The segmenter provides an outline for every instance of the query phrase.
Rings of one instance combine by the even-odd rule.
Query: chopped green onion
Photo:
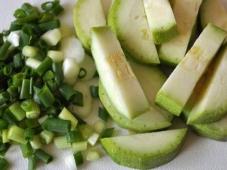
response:
[[[10,98],[9,93],[7,92],[1,92],[0,95],[0,103],[1,105],[6,103]]]
[[[9,41],[5,41],[4,43],[0,48],[0,61],[2,61],[6,60],[6,59],[8,55],[8,51],[10,47],[11,43]]]
[[[53,157],[44,151],[40,149],[39,149],[37,150],[36,150],[35,154],[37,158],[47,164],[53,160]]]
[[[53,20],[55,16],[53,14],[47,13],[43,13],[40,15],[42,15],[40,19],[39,18],[39,23],[41,23]]]
[[[31,44],[31,39],[32,37],[24,32],[22,31],[20,36],[20,40],[19,45],[20,43],[20,48],[24,49],[22,48],[24,47]]]
[[[2,129],[2,143],[8,143],[9,142],[8,135],[8,129],[4,129],[3,131]]]
[[[83,156],[81,152],[78,152],[74,154],[74,159],[76,163],[77,166],[82,165],[84,161],[83,160]]]
[[[109,128],[105,129],[100,135],[100,138],[105,138],[112,137],[114,133],[114,128]]]
[[[55,80],[58,85],[59,85],[63,82],[64,78],[62,67],[62,62],[57,62],[59,63],[53,63],[52,65],[52,69],[55,74]]]
[[[14,74],[12,78],[12,85],[15,85],[13,86],[18,87],[22,85],[22,83],[24,75],[23,73],[16,73],[18,74]]]
[[[35,128],[39,126],[39,123],[37,119],[25,119],[25,124],[27,128]]]
[[[78,121],[76,118],[68,109],[64,108],[63,109],[59,115],[58,117],[61,119],[70,121],[71,123],[71,129],[75,129],[77,125]]]
[[[31,68],[36,70],[40,65],[42,63],[38,60],[33,58],[28,58],[25,62],[26,66],[31,67]]]
[[[23,9],[17,9],[14,13],[14,17],[17,18],[22,18],[26,16],[26,14]]]
[[[28,79],[23,79],[20,93],[20,99],[29,99],[31,97],[30,90],[30,85],[31,81]]]
[[[43,75],[43,79],[44,81],[53,80],[55,76],[54,77],[54,73],[50,70],[48,71]]]
[[[48,87],[45,85],[38,93],[37,95],[42,104],[46,107],[48,107],[52,106],[55,101],[55,97],[54,96]]]
[[[90,88],[90,92],[92,97],[94,98],[98,98],[99,97],[98,90],[98,86],[95,86],[91,85]]]
[[[0,156],[2,156],[3,157],[6,153],[10,146],[10,144],[8,143],[1,143],[0,146]]]
[[[40,149],[42,146],[41,140],[39,135],[35,135],[34,137],[33,135],[33,138],[30,142],[31,145],[33,149]]]
[[[63,52],[54,50],[50,50],[49,52],[48,50],[47,56],[51,58],[53,61],[54,62],[62,62],[64,60],[64,56]]]
[[[40,113],[40,109],[37,103],[35,102],[31,99],[27,100],[26,100],[21,103],[21,107],[26,113],[26,117],[29,119],[34,119],[39,117]]]
[[[99,134],[95,133],[93,133],[88,139],[88,143],[93,146],[96,144],[99,138]]]
[[[47,31],[57,28],[61,27],[60,26],[60,21],[57,19],[55,19],[50,21],[44,22],[39,24],[39,28],[43,31]]]
[[[19,24],[23,24],[37,20],[39,18],[39,14],[35,13],[33,13],[29,15],[22,18],[18,18],[17,21]]]
[[[47,144],[51,143],[52,139],[53,141],[54,133],[46,130],[45,130],[40,133],[40,137],[44,140],[45,144]]]
[[[107,121],[109,117],[109,115],[106,109],[104,108],[99,107],[98,114],[99,118],[100,118],[105,121]]]
[[[94,131],[93,131],[92,127],[86,124],[83,124],[79,126],[79,130],[81,133],[84,139],[88,139],[91,135],[91,133],[92,135]]]
[[[42,124],[47,118],[48,120],[48,115],[44,115],[44,116],[38,119],[39,124]]]
[[[25,129],[25,134],[24,132],[25,136],[25,139],[28,140],[33,140],[33,138],[35,135],[35,130],[30,128],[26,128],[28,129]]]
[[[70,101],[71,100],[73,96],[77,94],[77,91],[73,89],[70,85],[64,84],[62,84],[59,88],[59,90],[61,94],[64,98],[65,100]]]
[[[56,46],[61,39],[62,37],[60,29],[56,28],[57,29],[53,29],[48,31],[41,36],[41,39],[45,41],[48,45],[52,46]]]
[[[38,49],[36,47],[30,46],[26,45],[28,46],[24,46],[22,50],[22,54],[26,57],[31,57],[32,58],[36,56],[38,52]]]
[[[36,168],[37,161],[35,156],[33,154],[32,156],[28,158],[28,170],[35,170]]]
[[[91,150],[87,152],[86,156],[86,160],[91,161],[93,161],[99,159],[101,157],[98,151],[92,150]]]
[[[85,77],[86,77],[87,73],[87,72],[84,68],[80,68],[79,75],[78,73],[78,78],[81,79]]]
[[[9,109],[11,113],[15,116],[16,120],[20,121],[24,119],[26,115],[25,111],[23,110],[18,102],[15,103],[11,104],[13,105],[10,105]]]
[[[9,165],[6,159],[2,158],[0,158],[0,169],[3,170],[7,170]]]
[[[68,132],[66,136],[67,142],[72,143],[77,142],[81,142],[83,140],[82,136],[80,132],[76,130],[74,130],[69,132]]]
[[[63,133],[67,133],[70,129],[71,126],[70,123],[71,125],[70,121],[66,120],[64,120],[56,118],[49,118],[45,120],[42,124],[43,129],[53,132]]]
[[[88,144],[87,146],[87,141],[81,141],[83,142],[78,142],[72,143],[72,149],[74,153],[76,153],[80,151],[84,151],[87,150]]]
[[[15,125],[13,125],[9,128],[8,133],[8,139],[9,139],[18,143],[22,144],[26,144],[25,134],[25,130]]]
[[[41,7],[44,11],[55,14],[56,15],[60,14],[63,10],[63,7],[60,5],[59,0],[55,0],[53,1],[49,1],[42,4]]]
[[[71,144],[68,142],[66,137],[64,136],[59,136],[61,137],[56,137],[54,140],[54,144],[56,148],[61,149],[66,149],[71,147]]]
[[[13,63],[15,68],[21,68],[23,66],[23,62],[22,55],[18,53],[19,54],[14,55],[13,58]]]
[[[6,109],[3,114],[2,117],[2,119],[6,120],[9,124],[16,124],[16,120],[17,121],[13,114],[7,109]]]
[[[48,57],[46,57],[41,63],[36,70],[36,72],[40,75],[38,76],[42,76],[49,68],[51,68],[52,63],[52,59]]]
[[[7,90],[7,91],[11,97],[16,98],[18,95],[18,88],[16,86],[12,85],[8,87]]]
[[[7,129],[8,125],[8,122],[2,119],[0,119],[0,130]]]
[[[8,76],[10,76],[12,74],[13,70],[13,69],[12,65],[8,64],[10,65],[5,65],[3,68],[3,75]]]
[[[20,147],[22,153],[24,158],[28,158],[29,157],[33,154],[33,150],[29,142],[25,144],[21,144]]]

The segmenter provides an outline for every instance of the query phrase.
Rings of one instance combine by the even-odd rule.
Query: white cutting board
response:
[[[227,142],[220,142],[200,137],[190,132],[182,149],[178,156],[174,160],[167,164],[156,169],[158,170],[227,170]],[[67,161],[73,164],[72,155],[70,151],[63,151],[57,150],[50,146],[48,149],[51,154],[54,155],[54,161],[47,165],[42,165],[37,169],[44,170],[72,170],[74,169],[64,162]],[[7,28],[13,19],[13,11],[19,7],[26,0],[0,0],[0,31]],[[84,170],[127,170],[129,169],[118,165],[113,162],[107,156],[97,161],[87,163],[77,169]],[[27,170],[27,161],[23,158],[19,148],[14,146],[13,145],[7,153],[6,157],[10,162],[11,165],[10,170]],[[73,33],[72,11],[75,0],[62,0],[61,2],[65,8],[65,13],[63,17],[62,25],[64,25],[70,28]],[[39,4],[46,1],[43,0],[28,0],[26,1],[35,4]]]

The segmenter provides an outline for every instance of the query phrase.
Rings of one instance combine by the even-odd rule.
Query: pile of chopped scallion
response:
[[[75,161],[77,165],[82,164],[84,159],[89,160],[94,160],[100,158],[100,153],[92,147],[97,143],[99,138],[112,136],[114,128],[105,128],[104,125],[108,118],[108,114],[105,109],[99,107],[99,113],[100,121],[96,123],[96,128],[92,128],[67,108],[71,105],[75,105],[79,107],[83,107],[85,99],[83,93],[73,88],[72,82],[64,81],[68,73],[68,80],[76,79],[75,74],[79,78],[83,78],[86,74],[86,69],[80,67],[79,71],[69,70],[72,68],[67,68],[67,62],[64,69],[64,54],[61,50],[61,41],[60,20],[56,17],[64,11],[58,0],[46,2],[41,5],[41,10],[28,3],[24,3],[14,14],[15,20],[11,24],[9,30],[0,33],[0,129],[1,133],[0,146],[0,170],[8,169],[9,164],[4,157],[6,152],[13,143],[19,145],[24,158],[28,159],[28,170],[36,169],[37,162],[40,161],[47,164],[52,161],[53,157],[44,150],[44,146],[53,143],[59,149],[71,148],[73,152]],[[90,86],[90,93],[93,98],[98,98],[98,86]]]

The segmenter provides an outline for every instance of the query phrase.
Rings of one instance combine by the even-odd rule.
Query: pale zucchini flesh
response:
[[[109,27],[97,27],[92,29],[92,46],[91,50],[96,64],[98,73],[103,86],[114,105],[118,110],[122,114],[128,118],[132,119],[133,118],[148,110],[149,108],[149,103],[146,97],[140,84],[127,61],[119,42],[115,34],[111,31]]]
[[[160,44],[165,42],[169,40],[178,34],[176,20],[171,7],[169,0],[157,0],[159,1],[151,0],[143,0],[144,4],[145,11],[147,18],[149,27],[151,31],[153,39],[156,44]]]
[[[226,36],[226,32],[215,26],[209,23],[208,25],[203,31],[198,38],[192,47],[188,52],[183,60],[179,64],[164,84],[158,93],[156,97],[156,103],[172,113],[179,116],[192,93],[194,88],[202,75],[217,52],[222,44]]]
[[[167,42],[166,42],[162,44],[161,45],[159,49],[159,56],[161,61],[168,64],[172,65],[176,65],[182,60],[186,53],[191,37],[192,36],[194,27],[196,23],[197,17],[202,0],[172,0],[169,2],[171,2],[176,20],[177,24],[178,35]]]
[[[78,37],[82,43],[86,50],[90,51],[90,44],[91,40],[90,36],[91,28],[94,27],[101,26],[105,26],[106,24],[106,20],[105,15],[103,9],[101,0],[78,0],[74,8],[73,13],[73,20],[76,33]]]
[[[186,135],[187,129],[178,129],[174,130],[170,130],[158,132],[139,134],[127,136],[114,137],[101,139],[101,143],[106,151],[112,159],[114,161],[119,164],[132,168],[141,169],[148,169],[156,167],[168,162],[172,160],[176,156],[180,149],[183,143],[184,139]]]
[[[213,71],[206,77],[208,77],[207,81],[203,84],[204,88],[203,88],[201,96],[197,102],[192,107],[190,112],[189,115],[187,123],[189,124],[193,124],[210,123],[219,120],[224,116],[226,115],[227,111],[227,96],[223,94],[227,94],[227,76],[226,78],[227,69],[226,64],[227,66],[227,47],[224,47],[217,56],[217,60],[216,58],[213,68]]]
[[[108,21],[108,25],[110,25],[112,30],[116,33],[119,39],[124,50],[128,53],[135,59],[140,62],[148,64],[160,64],[156,48],[151,36],[151,35],[146,18],[142,0],[115,0],[113,3],[109,13]]]

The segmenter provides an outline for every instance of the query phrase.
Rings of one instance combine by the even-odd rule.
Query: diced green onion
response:
[[[39,126],[39,123],[37,119],[25,119],[24,122],[25,120],[25,124],[27,128],[35,128]]]
[[[18,88],[16,86],[12,85],[8,87],[7,90],[7,91],[11,97],[16,98],[18,95]]]
[[[25,62],[26,66],[33,68],[31,69],[36,69],[40,66],[41,62],[39,60],[32,58],[28,58]]]
[[[43,81],[53,80],[55,76],[54,77],[54,73],[50,70],[46,72],[43,76]]]
[[[38,93],[37,95],[42,104],[46,107],[48,107],[52,106],[55,101],[55,97],[54,96],[48,87],[45,85]]]
[[[92,127],[87,124],[83,124],[79,126],[79,131],[80,131],[82,136],[83,136],[84,139],[88,139],[93,133],[94,132],[92,128]]]
[[[90,88],[90,92],[92,97],[95,98],[99,98],[98,90],[98,86],[95,86],[91,85]]]
[[[2,119],[0,119],[0,130],[7,129],[8,125],[8,122]]]
[[[20,37],[20,48],[24,49],[22,48],[24,47],[31,44],[31,36],[22,31]]]
[[[78,142],[72,143],[72,149],[74,153],[76,153],[80,151],[84,151],[87,150],[88,144],[87,146],[87,141],[81,141],[83,142]]]
[[[6,120],[9,124],[16,124],[16,120],[17,121],[14,115],[7,109],[6,109],[3,114],[2,117],[2,119]]]
[[[37,160],[35,156],[33,154],[32,156],[28,158],[28,170],[35,170],[36,168]]]
[[[26,113],[26,118],[30,119],[34,119],[39,117],[40,113],[40,109],[38,104],[31,99],[27,100],[26,100],[21,103],[21,107]]]
[[[14,13],[14,17],[17,18],[22,18],[26,16],[26,14],[23,9],[17,9]]]
[[[55,16],[53,14],[47,13],[43,13],[40,15],[42,15],[40,19],[39,18],[39,23],[41,23],[53,20]]]
[[[8,135],[8,129],[4,129],[3,131],[2,129],[2,143],[8,143],[9,142]]]
[[[64,56],[63,52],[59,51],[51,50],[49,52],[48,50],[47,56],[51,58],[53,61],[54,62],[62,62],[64,60]]]
[[[36,150],[35,154],[37,158],[47,164],[53,160],[53,157],[44,151],[40,149],[39,149],[37,150]]]
[[[13,47],[18,47],[19,46],[20,36],[20,31],[14,31],[10,32],[10,33],[7,37],[6,39],[10,42]]]
[[[99,134],[95,133],[93,133],[88,139],[88,143],[93,146],[96,144],[99,138]]]
[[[6,60],[6,59],[8,55],[8,51],[10,47],[10,45],[11,45],[9,41],[5,41],[4,43],[0,48],[0,61],[2,61]]]
[[[56,46],[61,39],[62,37],[60,29],[56,28],[57,29],[50,30],[45,33],[41,36],[41,40],[42,38],[48,45],[52,46]]]
[[[106,128],[106,124],[105,121],[101,120],[98,120],[96,123],[95,121],[94,128],[97,133],[99,133],[104,132],[102,131]]]
[[[41,140],[39,135],[35,135],[31,141],[30,142],[31,145],[33,149],[40,149],[42,146]]]
[[[92,150],[91,150],[87,152],[86,156],[86,160],[89,161],[93,161],[99,159],[101,157],[98,151]]]
[[[44,22],[39,24],[39,28],[43,31],[47,31],[57,28],[61,27],[60,26],[60,21],[57,19],[55,19],[50,21]]]
[[[9,64],[7,66],[6,64],[3,68],[3,75],[8,76],[10,76],[12,74],[13,70],[13,66]]]
[[[29,142],[25,144],[21,144],[20,147],[23,157],[26,158],[30,157],[33,153],[33,150]]]
[[[68,132],[66,136],[66,138],[69,143],[80,142],[83,140],[82,136],[80,132],[76,130],[75,130]]]
[[[56,118],[49,118],[45,120],[42,124],[43,129],[53,132],[63,133],[67,133],[70,129],[71,125],[70,121],[66,120],[64,120]]]
[[[76,163],[77,166],[82,165],[84,161],[83,160],[83,156],[81,152],[78,152],[74,154],[74,159]]]
[[[100,135],[100,138],[105,138],[112,137],[114,133],[114,128],[109,128],[105,129]]]
[[[3,156],[1,157],[5,156],[6,153],[10,146],[10,144],[8,143],[1,143],[0,146],[0,156]]]
[[[52,63],[52,59],[48,57],[46,57],[41,63],[36,70],[37,73],[41,76],[50,68],[51,68]]]
[[[19,54],[14,55],[13,58],[13,63],[15,68],[21,68],[23,65],[23,60],[21,54],[17,53]]]
[[[56,15],[60,14],[63,10],[63,7],[60,5],[59,0],[55,0],[53,1],[49,1],[42,4],[41,7],[43,10],[49,13],[52,13]]]
[[[3,170],[7,170],[9,165],[6,159],[2,158],[0,158],[0,169]]]
[[[52,139],[53,141],[54,133],[46,130],[45,130],[40,133],[40,137],[44,140],[45,144],[47,144],[51,143]]]
[[[23,77],[24,77],[23,73],[16,73],[18,74],[14,74],[12,78],[12,85],[15,85],[13,86],[18,87],[22,85]]]
[[[34,21],[35,20],[39,18],[39,15],[37,13],[33,13],[29,15],[22,18],[18,18],[17,21],[18,23],[23,24]]]
[[[66,108],[63,108],[63,109],[59,115],[58,117],[61,119],[70,121],[71,123],[71,129],[75,129],[77,125],[78,121],[74,115]]]
[[[109,117],[109,115],[106,109],[104,108],[99,107],[98,114],[99,118],[100,118],[105,121],[107,121]]]
[[[8,133],[8,139],[9,139],[15,142],[22,144],[26,144],[25,134],[25,130],[15,125],[13,125],[9,128]]]
[[[64,78],[62,67],[62,62],[55,63],[55,61],[52,65],[52,68],[55,74],[55,80],[58,85],[59,85],[63,82]]]
[[[66,149],[71,147],[71,145],[67,140],[65,136],[62,136],[54,138],[54,144],[56,148],[61,149]]]
[[[38,119],[39,124],[42,124],[47,118],[48,120],[48,115],[44,115],[44,116]]]
[[[24,119],[26,115],[25,111],[23,110],[18,102],[15,103],[11,105],[10,105],[9,109],[10,111],[15,117],[18,121],[20,121]]]
[[[7,92],[1,92],[0,95],[0,103],[1,105],[6,103],[10,98],[9,93]]]
[[[26,57],[31,57],[32,58],[36,56],[38,52],[38,49],[36,47],[30,46],[26,45],[28,46],[24,46],[22,50],[22,54]]]
[[[23,79],[20,93],[20,99],[29,99],[31,97],[30,90],[30,85],[31,81],[28,79]]]
[[[79,74],[78,77],[79,79],[83,79],[85,76],[86,78],[87,72],[84,68],[80,68]]]
[[[64,98],[65,100],[70,101],[75,94],[76,96],[77,91],[73,89],[70,85],[64,84],[62,84],[59,88],[59,90],[61,94]]]
[[[27,128],[26,130],[25,128],[25,134],[24,132],[25,136],[25,139],[28,140],[33,140],[33,138],[35,135],[35,130],[31,128]]]
[[[80,69],[80,67],[78,63],[76,63],[75,59],[71,58],[67,57],[69,58],[65,58],[63,64],[63,65],[64,81],[69,84],[72,85],[74,84],[78,76]]]

